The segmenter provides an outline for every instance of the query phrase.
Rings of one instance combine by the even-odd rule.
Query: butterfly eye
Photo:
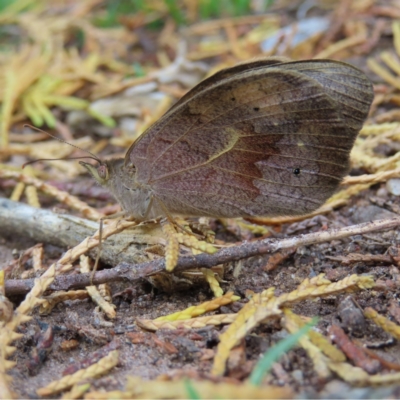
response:
[[[100,165],[97,169],[98,175],[101,179],[106,180],[108,179],[108,169],[106,165]]]

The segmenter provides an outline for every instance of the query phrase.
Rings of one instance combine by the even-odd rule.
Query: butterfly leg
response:
[[[146,211],[146,215],[148,214],[151,207],[156,202],[159,210],[165,215],[165,218],[161,220],[161,224],[163,232],[167,239],[167,243],[165,251],[166,267],[166,271],[173,271],[177,263],[179,255],[179,244],[182,244],[195,250],[202,252],[214,253],[218,250],[209,243],[203,241],[198,239],[199,235],[193,232],[190,228],[190,224],[183,220],[172,216],[167,208],[161,200],[154,196],[153,195],[149,201],[148,211]],[[179,228],[182,232],[178,232]]]
[[[121,211],[107,216],[102,217],[99,222],[99,241],[98,252],[95,261],[90,280],[90,281],[92,285],[94,275],[97,270],[100,259],[100,258],[102,251],[102,244],[103,228],[104,220],[109,219],[113,219],[117,218],[122,217],[125,219],[132,219],[125,211]]]
[[[185,220],[177,217],[173,217],[170,213],[167,208],[162,201],[154,196],[151,199],[151,201],[155,200],[157,203],[160,209],[164,214],[166,219],[177,228],[189,235],[193,235],[199,237],[199,235],[197,235],[190,230],[190,227],[188,230],[188,225]]]

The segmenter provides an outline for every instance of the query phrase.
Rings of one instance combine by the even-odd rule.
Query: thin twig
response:
[[[196,256],[186,256],[179,259],[173,273],[194,268],[210,268],[217,265],[236,261],[258,255],[265,254],[292,247],[296,247],[343,239],[351,236],[384,230],[394,229],[400,226],[400,218],[395,218],[369,222],[338,229],[333,229],[321,232],[317,232],[284,239],[266,239],[225,248],[212,255],[203,253]],[[114,268],[96,272],[92,280],[95,285],[108,282],[125,280],[134,281],[165,271],[164,259],[138,264],[121,263]],[[50,290],[63,290],[78,289],[90,285],[91,274],[58,276],[49,287]],[[25,294],[33,287],[33,278],[24,280],[8,280],[5,284],[6,295]]]

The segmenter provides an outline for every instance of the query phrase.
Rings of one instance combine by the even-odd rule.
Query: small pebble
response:
[[[302,371],[298,369],[293,371],[292,370],[291,376],[292,374],[293,379],[297,381],[299,384],[303,384],[304,380],[304,376]]]
[[[386,187],[382,187],[377,190],[376,195],[379,197],[386,198],[388,194],[388,191]]]
[[[394,195],[396,196],[400,196],[400,178],[392,178],[387,181],[386,186],[389,192]]]
[[[374,205],[368,205],[370,206],[361,207],[353,212],[353,222],[358,223],[370,222],[374,220],[385,219],[393,218],[398,216],[397,214]]]
[[[338,313],[340,318],[342,322],[342,327],[347,330],[351,332],[354,336],[358,337],[362,337],[365,332],[365,320],[364,316],[362,312],[356,305],[353,300],[351,296],[348,296],[339,303],[338,308]]]

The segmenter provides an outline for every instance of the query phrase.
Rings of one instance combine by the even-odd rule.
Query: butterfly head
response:
[[[88,171],[92,176],[99,184],[103,186],[107,184],[107,183],[110,178],[110,170],[109,166],[107,162],[98,162],[98,165],[94,165],[81,161],[80,160],[80,165],[81,165],[87,169]]]
[[[150,188],[143,186],[136,182],[136,169],[131,165],[124,165],[124,158],[105,161],[98,161],[96,166],[85,162],[79,162],[92,176],[98,183],[110,191],[126,213],[138,220],[143,220],[148,217],[153,218],[157,217],[159,213],[157,210],[152,213],[151,202],[152,194]]]

